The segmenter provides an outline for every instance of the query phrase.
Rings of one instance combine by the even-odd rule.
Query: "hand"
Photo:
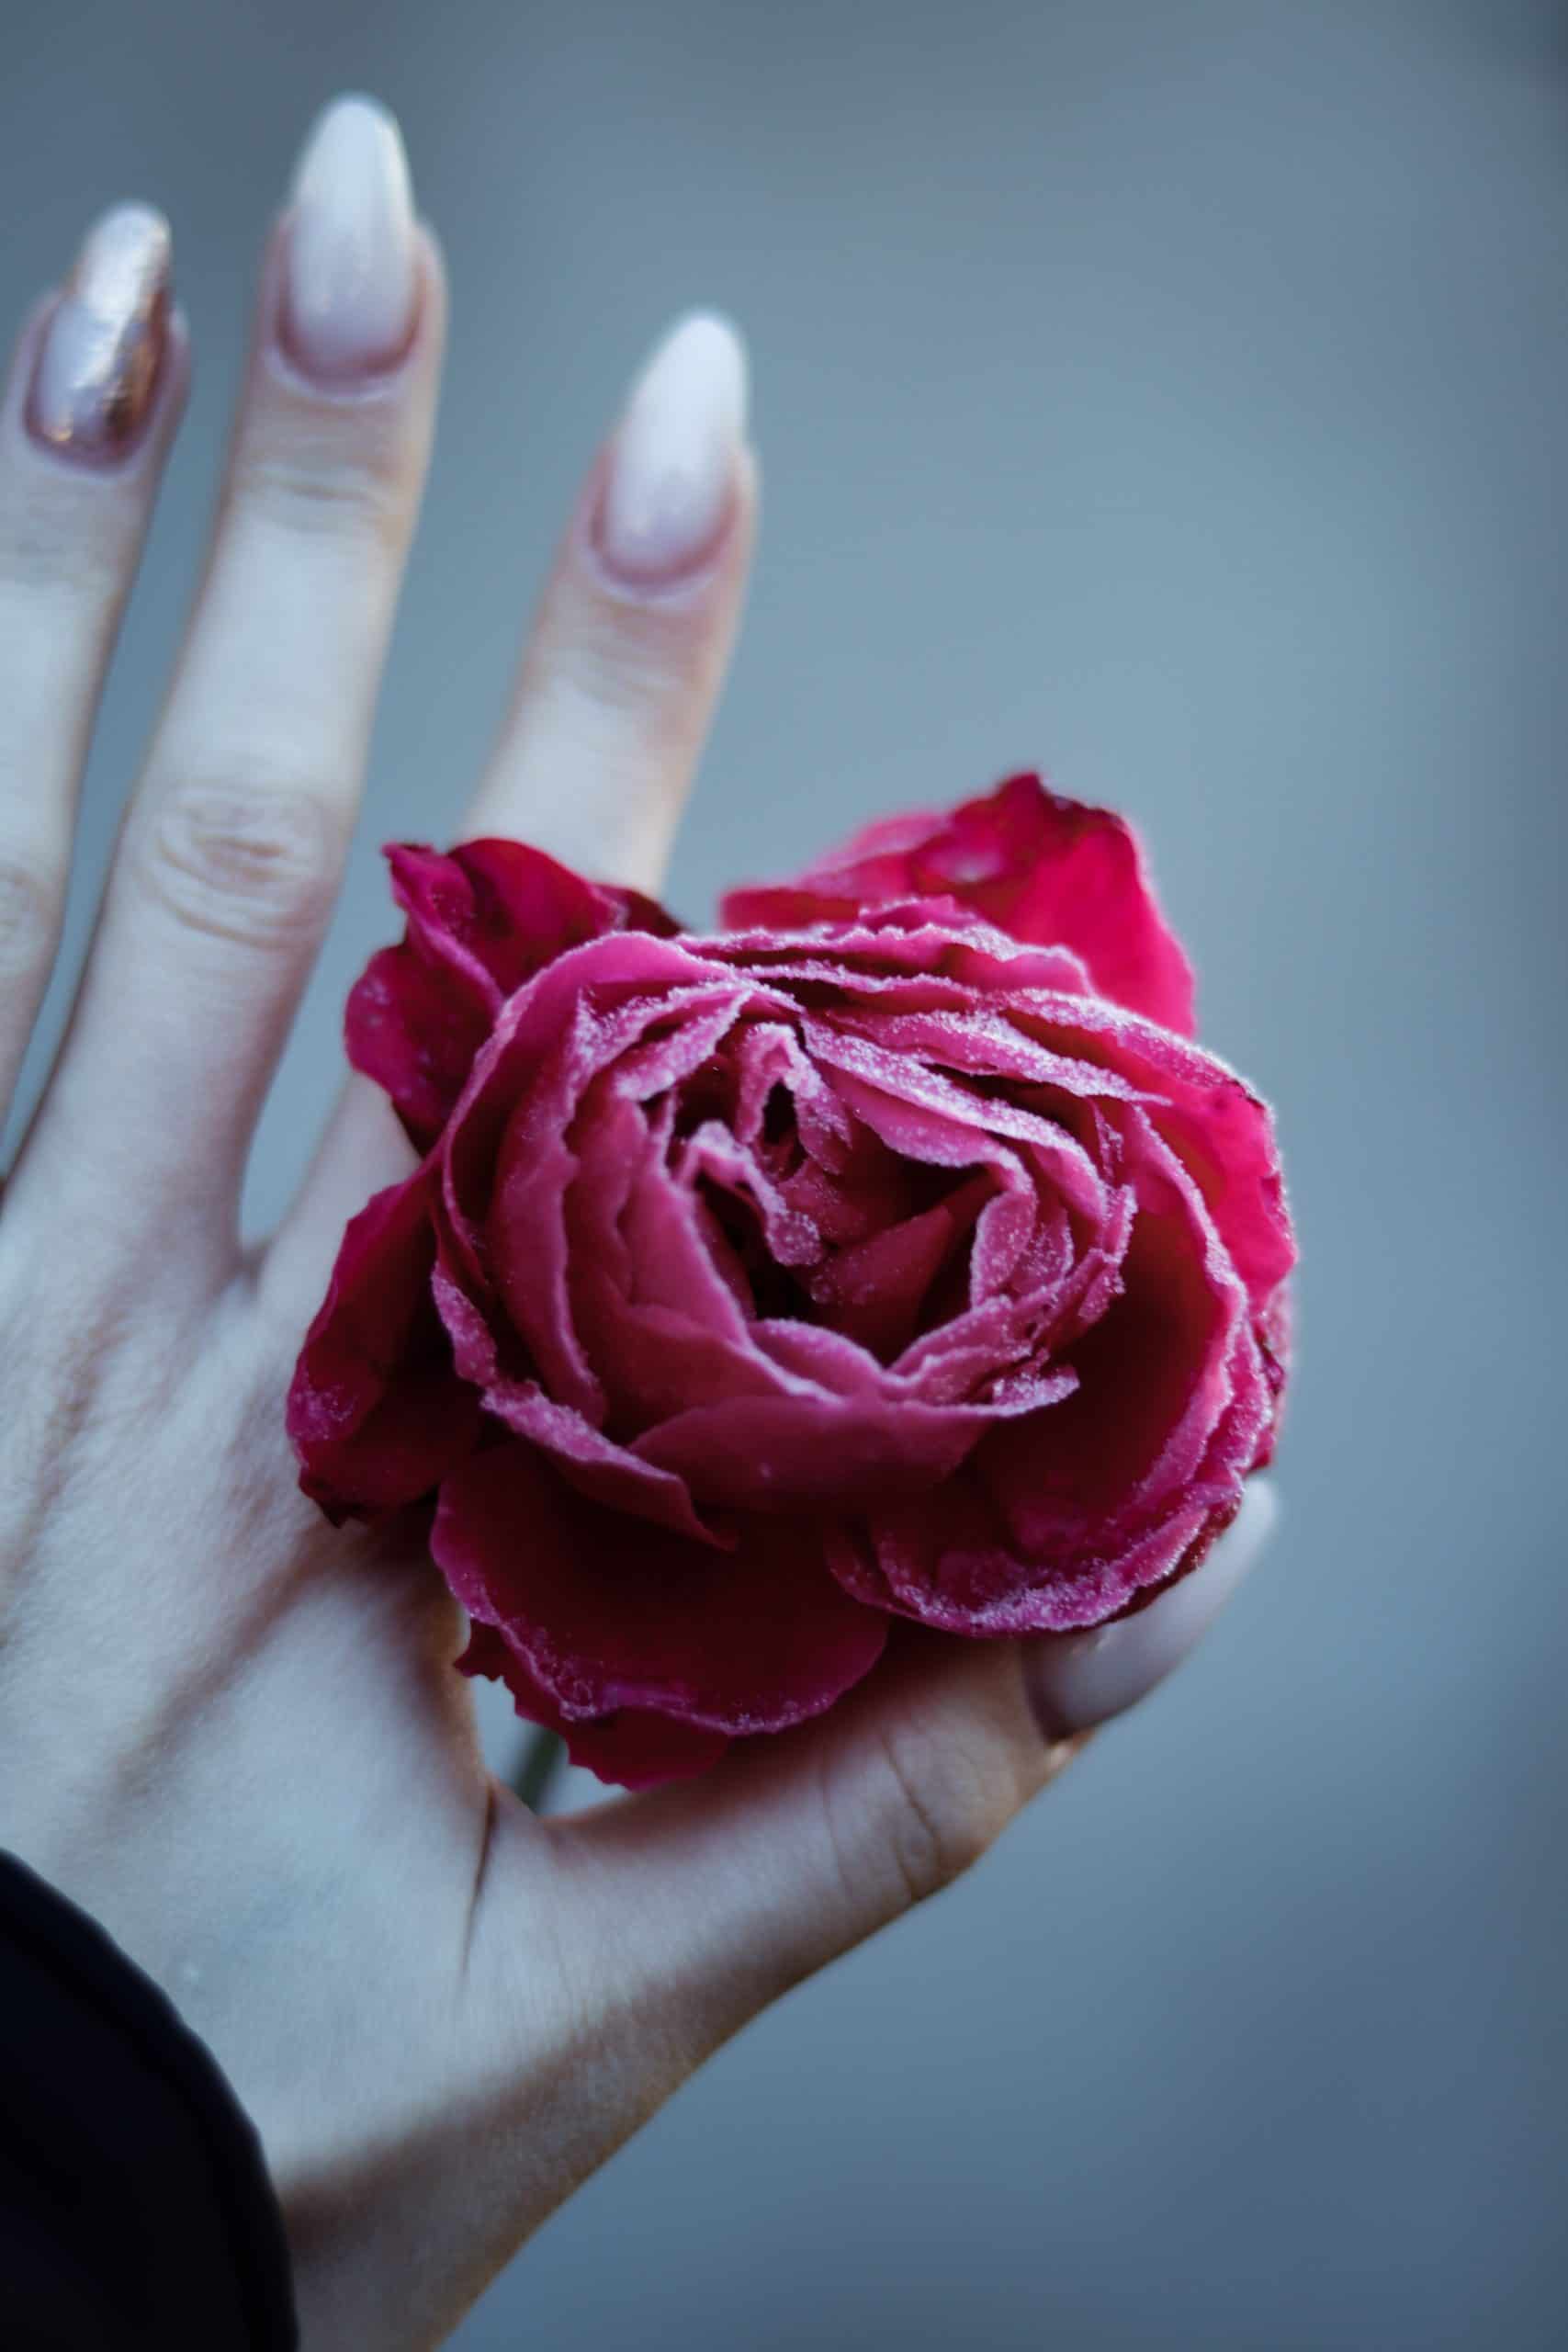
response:
[[[1256,1551],[1271,1508],[1262,1487],[1203,1567],[1140,1614],[1096,1634],[1018,1645],[920,1640],[818,1725],[739,1747],[709,1776],[562,1819],[538,1820],[487,1773],[457,1656],[462,1618],[416,1539],[331,1531],[297,1491],[282,1398],[346,1217],[412,1161],[382,1098],[352,1081],[291,1211],[263,1249],[241,1249],[237,1201],[254,1120],[333,902],[434,424],[446,303],[439,248],[412,213],[398,134],[380,109],[349,99],[326,113],[267,248],[250,360],[205,575],[128,814],[66,1041],[9,1180],[0,1223],[0,1839],[100,1920],[209,2043],[260,2131],[289,2229],[306,2345],[430,2346],[448,2329],[528,2233],[722,2041],[785,1988],[964,1870],[1103,1718],[1135,1700],[1185,1650]],[[740,346],[723,321],[699,313],[674,334],[592,466],[559,544],[492,754],[467,813],[433,804],[430,834],[513,832],[604,878],[656,889],[735,637],[758,512]],[[98,231],[58,312],[45,300],[25,327],[0,419],[0,1088],[12,1087],[55,947],[79,775],[107,658],[186,392],[189,336],[163,295],[168,233],[155,214],[122,207]]]

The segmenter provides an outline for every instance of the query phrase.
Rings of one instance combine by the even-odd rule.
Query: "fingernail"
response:
[[[1025,1673],[1030,1700],[1045,1737],[1053,1743],[1071,1738],[1127,1710],[1148,1693],[1187,1657],[1262,1553],[1278,1513],[1272,1487],[1256,1478],[1248,1484],[1238,1515],[1200,1566],[1139,1613],[1090,1632],[1042,1637],[1026,1648]]]
[[[168,220],[152,207],[129,201],[110,208],[89,229],[41,339],[29,390],[26,423],[35,437],[73,458],[91,461],[121,456],[132,446],[150,411],[167,340],[172,240]]]
[[[1067,1737],[1055,1740],[1047,1747],[1045,1758],[1045,1785],[1055,1780],[1079,1756],[1094,1736],[1092,1731],[1085,1731]]]
[[[301,151],[289,194],[294,212],[288,228],[282,330],[290,355],[308,375],[332,383],[387,370],[403,355],[412,325],[416,294],[415,228],[409,165],[399,127],[388,108],[355,93],[337,98],[321,113]]]
[[[635,381],[618,424],[594,540],[608,568],[637,583],[668,580],[694,566],[707,552],[725,517],[746,422],[748,375],[745,347],[735,327],[715,312],[690,312],[660,341]]]

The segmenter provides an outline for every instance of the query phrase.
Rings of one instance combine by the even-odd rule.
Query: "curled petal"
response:
[[[679,928],[660,907],[639,893],[594,884],[536,849],[505,838],[481,838],[459,845],[446,855],[420,844],[391,844],[385,853],[391,866],[394,896],[408,916],[408,944],[412,951],[466,978],[495,1006],[540,968],[568,949],[609,932],[630,928],[671,936]]]
[[[1193,982],[1189,962],[1159,908],[1136,835],[1122,817],[1055,794],[1033,771],[1010,776],[990,794],[947,812],[916,812],[873,824],[814,866],[793,888],[795,921],[828,922],[862,907],[912,898],[951,899],[1021,941],[1073,949],[1087,967],[1097,991],[1184,1035],[1193,1031]],[[787,908],[781,893],[737,892],[723,902],[726,922],[783,921]]]
[[[378,1083],[388,1093],[415,1149],[425,1151],[435,1139],[488,1032],[491,1010],[483,996],[465,978],[428,963],[404,945],[382,949],[373,956],[347,999],[344,1016],[344,1043],[351,1066]]]
[[[1101,1532],[1165,1510],[1186,1494],[1205,1459],[1213,1434],[1233,1401],[1236,1336],[1246,1329],[1246,1299],[1179,1169],[1155,1161],[1137,1170],[1139,1205],[1121,1268],[1121,1293],[1071,1351],[1079,1384],[1075,1393],[1047,1415],[1011,1422],[987,1438],[981,1473],[1000,1498],[1022,1550],[1037,1557],[1071,1557],[1093,1551]]]
[[[1215,1507],[1190,1497],[1154,1524],[1083,1555],[1043,1562],[1030,1557],[1012,1533],[996,1498],[978,1474],[968,1468],[930,1498],[930,1509],[886,1513],[861,1527],[834,1529],[829,1558],[846,1589],[940,1631],[982,1637],[1080,1630],[1105,1623],[1122,1612],[1146,1589],[1168,1582],[1206,1550]],[[1233,1515],[1234,1497],[1219,1508]]]
[[[1140,1204],[1121,1270],[1122,1293],[1071,1351],[1079,1385],[1071,1396],[992,1430],[958,1473],[930,1497],[896,1502],[869,1514],[858,1538],[840,1538],[829,1556],[848,1589],[945,1630],[975,1634],[1059,1630],[1105,1622],[1150,1587],[1192,1566],[1213,1527],[1233,1513],[1268,1425],[1272,1404],[1244,1294],[1190,1179],[1150,1130],[1134,1171]]]
[[[826,1569],[820,1534],[807,1525],[757,1518],[743,1524],[735,1553],[724,1553],[598,1507],[562,1481],[531,1445],[510,1440],[475,1453],[444,1484],[432,1536],[432,1552],[471,1618],[496,1626],[567,1719],[598,1718],[624,1708],[642,1709],[711,1731],[731,1734],[777,1730],[816,1715],[871,1670],[885,1646],[886,1618],[854,1600]]]
[[[453,1272],[448,1257],[439,1254],[432,1285],[436,1306],[452,1340],[456,1363],[462,1377],[479,1388],[486,1412],[515,1434],[529,1440],[551,1455],[563,1476],[597,1502],[660,1523],[696,1542],[723,1543],[726,1538],[699,1521],[683,1481],[630,1454],[573,1408],[547,1396],[536,1381],[502,1363],[495,1334],[481,1309]]]
[[[475,1621],[466,1650],[455,1662],[463,1673],[501,1680],[508,1689],[519,1715],[562,1737],[572,1764],[590,1770],[607,1782],[634,1790],[699,1774],[715,1763],[730,1744],[728,1736],[645,1709],[621,1708],[602,1716],[572,1717],[564,1713],[549,1691],[533,1674],[523,1653],[512,1647],[499,1629]]]
[[[537,851],[504,839],[479,839],[444,854],[414,842],[388,845],[395,897],[408,917],[404,941],[375,956],[350,994],[345,1012],[345,1042],[351,1064],[386,1089],[417,1148],[426,1149],[453,1107],[501,1004],[533,974],[573,946],[613,931],[633,929],[670,937],[679,926],[643,894],[594,885]]]
[[[429,1213],[433,1176],[427,1165],[404,1182],[379,1193],[347,1226],[325,1299],[310,1329],[297,1363],[287,1405],[287,1428],[301,1464],[300,1487],[334,1521],[403,1507],[426,1496],[476,1442],[481,1419],[479,1396],[454,1369],[451,1346],[431,1295],[436,1247]]]
[[[1060,1048],[1118,1074],[1137,1090],[1156,1127],[1196,1183],[1232,1263],[1245,1284],[1259,1324],[1284,1333],[1284,1313],[1277,1294],[1296,1261],[1296,1242],[1285,1193],[1273,1117],[1268,1104],[1219,1057],[1107,1004],[1062,998],[1055,1010],[1055,1035]]]

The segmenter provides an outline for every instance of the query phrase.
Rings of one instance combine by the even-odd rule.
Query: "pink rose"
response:
[[[964,1636],[1045,1633],[1103,1623],[1193,1566],[1238,1508],[1244,1478],[1269,1457],[1284,1374],[1292,1237],[1269,1110],[1238,1077],[1191,1041],[1191,979],[1121,818],[1058,797],[1026,773],[955,811],[877,823],[793,885],[734,893],[716,933],[683,933],[648,900],[588,884],[537,853],[502,841],[389,852],[407,936],[372,960],[347,1008],[349,1058],[386,1087],[423,1160],[354,1220],[297,1367],[288,1412],[305,1488],[334,1519],[430,1503],[432,1552],[473,1623],[465,1669],[504,1678],[523,1714],[562,1731],[574,1759],[630,1786],[703,1770],[729,1742],[816,1716],[875,1668],[895,1616]]]

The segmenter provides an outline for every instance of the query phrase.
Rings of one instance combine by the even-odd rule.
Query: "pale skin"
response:
[[[414,1537],[331,1529],[298,1491],[282,1398],[346,1217],[412,1160],[382,1098],[351,1080],[290,1211],[262,1246],[242,1248],[237,1204],[255,1118],[333,905],[434,428],[447,301],[439,246],[385,182],[362,234],[401,242],[410,295],[395,345],[328,372],[334,325],[291,329],[288,209],[274,223],[207,567],[138,777],[66,1039],[8,1177],[0,1230],[0,1841],[97,1918],[206,2041],[260,2132],[290,2237],[304,2344],[398,2351],[437,2344],[531,2231],[726,2039],[782,1992],[965,1871],[1107,1717],[1131,1703],[1181,1657],[1258,1549],[1272,1507],[1263,1487],[1198,1572],[1126,1624],[1066,1642],[937,1644],[878,1674],[815,1724],[738,1747],[706,1777],[561,1818],[536,1818],[487,1770],[458,1655],[464,1621]],[[489,758],[467,807],[430,805],[422,836],[515,835],[600,876],[657,892],[734,642],[758,524],[759,463],[741,433],[726,457],[723,512],[691,559],[618,572],[596,548],[592,524],[615,459],[608,432],[558,543]],[[0,1088],[11,1089],[54,956],[81,772],[107,662],[186,395],[191,336],[178,311],[140,438],[108,459],[29,433],[25,402],[50,298],[22,329],[0,418]],[[719,414],[712,373],[739,364],[709,321],[706,393],[691,361],[684,397]],[[359,159],[340,120],[326,175],[367,168]],[[498,496],[526,438],[496,452]]]

